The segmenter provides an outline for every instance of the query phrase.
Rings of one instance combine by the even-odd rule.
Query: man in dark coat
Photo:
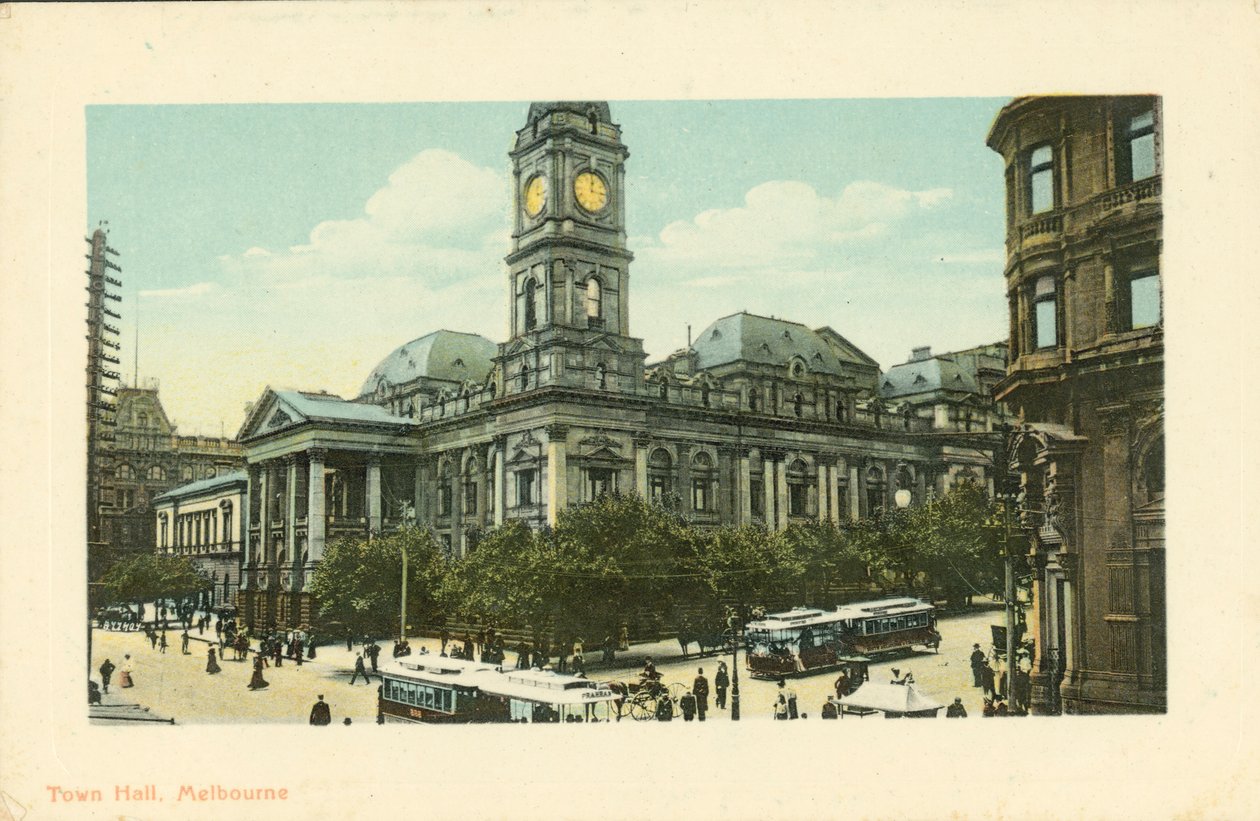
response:
[[[104,693],[109,693],[109,685],[112,674],[116,668],[114,664],[107,657],[99,669],[102,681],[102,689]]]
[[[970,661],[973,674],[973,687],[982,687],[982,670],[985,660],[985,654],[980,648],[980,644],[973,644],[973,651],[970,657]]]
[[[967,713],[960,697],[956,697],[953,703],[947,707],[946,717],[949,718],[967,717]]]
[[[369,657],[373,673],[378,673],[378,659],[381,648],[374,640],[366,649]]]
[[[698,699],[690,690],[681,696],[679,700],[679,706],[683,716],[684,720],[689,722],[694,720],[698,705]]]
[[[708,705],[709,683],[703,672],[703,668],[698,668],[698,674],[693,681],[693,687],[691,691],[694,695],[699,722],[705,720]]]
[[[190,637],[186,628],[181,635],[181,653],[185,655],[190,654],[189,645]]]
[[[657,703],[656,712],[656,721],[671,721],[673,716],[673,702],[668,695],[662,695]]]
[[[714,684],[716,693],[715,700],[716,707],[720,709],[726,709],[727,691],[730,684],[730,680],[725,662],[719,662],[719,666],[714,680]]]
[[[327,726],[331,724],[331,717],[329,705],[324,701],[324,697],[322,694],[318,696],[318,701],[312,706],[309,719],[309,723],[314,726]]]
[[[359,653],[356,657],[354,670],[350,684],[353,685],[356,681],[358,676],[363,676],[365,683],[370,685],[370,678],[366,671],[362,653]]]
[[[993,669],[989,664],[987,660],[982,663],[981,670],[981,684],[985,697],[992,698],[996,695],[994,678],[995,674]]]

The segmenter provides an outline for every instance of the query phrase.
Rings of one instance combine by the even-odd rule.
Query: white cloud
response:
[[[914,192],[871,181],[850,182],[835,198],[822,195],[807,183],[796,181],[768,181],[748,190],[742,207],[707,210],[690,219],[670,223],[654,239],[635,250],[645,267],[663,266],[671,270],[696,267],[708,272],[755,269],[765,274],[792,269],[803,271],[825,267],[840,253],[860,248],[882,238],[894,236],[898,227],[918,214],[939,207],[953,195],[947,187]]]
[[[212,282],[200,282],[179,288],[141,290],[138,296],[148,299],[189,299],[204,296],[215,292],[219,286]]]

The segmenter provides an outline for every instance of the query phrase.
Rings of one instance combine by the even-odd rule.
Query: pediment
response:
[[[616,343],[614,339],[608,335],[604,335],[594,339],[587,343],[587,348],[607,350],[618,353],[624,352],[624,348]]]
[[[266,435],[306,422],[308,418],[282,398],[272,388],[267,388],[248,414],[237,437],[240,441],[258,436]]]
[[[524,448],[518,447],[512,457],[507,460],[507,465],[531,464],[539,461],[539,456],[536,450],[531,450]]]
[[[608,447],[600,447],[589,453],[582,454],[579,458],[585,461],[618,463],[619,464],[629,461]]]

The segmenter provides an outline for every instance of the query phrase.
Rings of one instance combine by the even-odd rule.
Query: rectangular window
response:
[[[709,511],[711,505],[710,501],[709,480],[705,479],[692,479],[692,509],[698,512]]]
[[[843,520],[849,518],[849,506],[847,488],[847,484],[839,484],[837,489],[838,511],[839,518]]]
[[[1131,181],[1137,181],[1153,176],[1156,172],[1155,133],[1154,135],[1154,109],[1149,109],[1130,118],[1128,124],[1128,140],[1131,175]]]
[[[536,480],[536,469],[517,471],[516,478],[516,500],[517,506],[528,506],[536,504],[535,484]]]
[[[796,516],[802,516],[807,515],[807,490],[805,485],[801,484],[790,484],[788,489],[789,491],[789,515]]]
[[[477,486],[476,482],[468,482],[463,485],[464,503],[464,513],[467,515],[475,515],[477,512]]]
[[[1035,149],[1030,153],[1029,171],[1030,213],[1036,214],[1051,210],[1054,206],[1054,181],[1053,152],[1051,147],[1047,145]]]
[[[1161,303],[1158,272],[1154,270],[1134,272],[1130,277],[1129,284],[1130,314],[1130,328],[1137,329],[1157,325],[1161,319]]]
[[[1037,280],[1034,292],[1034,335],[1037,349],[1057,347],[1057,287],[1053,276],[1045,276]]]
[[[765,510],[764,486],[762,481],[758,480],[751,480],[749,484],[750,502],[751,513],[755,516],[764,516]]]
[[[668,480],[665,476],[658,475],[654,475],[649,478],[649,494],[652,501],[660,502],[669,491]]]
[[[444,482],[439,486],[439,515],[443,516],[447,516],[451,515],[452,509],[452,489],[448,483]]]
[[[612,493],[616,491],[615,472],[612,468],[588,468],[587,473],[587,500],[593,500],[603,495]]]

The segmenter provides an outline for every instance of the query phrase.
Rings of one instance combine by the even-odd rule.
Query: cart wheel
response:
[[[670,684],[668,687],[668,693],[675,706],[678,704],[680,698],[686,691],[686,685],[676,682]]]
[[[629,702],[629,711],[630,715],[634,720],[639,721],[655,719],[656,702],[654,698],[641,694]]]

